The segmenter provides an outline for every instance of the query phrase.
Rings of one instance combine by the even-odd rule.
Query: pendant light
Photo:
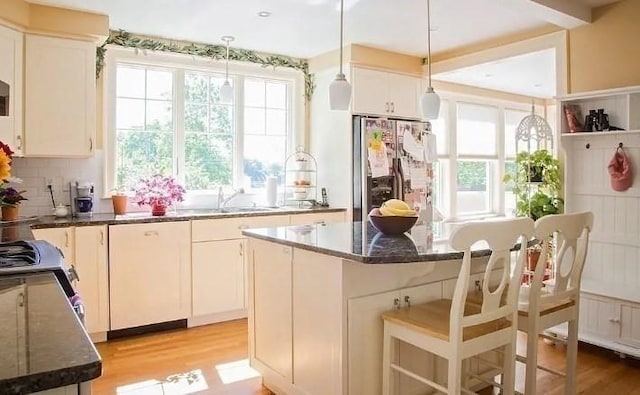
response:
[[[340,57],[339,72],[336,76],[336,78],[329,87],[329,94],[330,110],[348,110],[351,97],[351,85],[347,80],[343,72],[343,24],[344,0],[340,0]]]
[[[420,105],[422,113],[424,119],[429,120],[437,119],[439,114],[440,106],[440,99],[433,89],[431,79],[431,37],[430,14],[430,0],[427,0],[427,34],[428,52],[427,56],[428,70],[428,86],[422,96],[421,95]]]
[[[516,129],[516,152],[519,152],[518,142],[521,141],[525,143],[527,152],[531,152],[531,149],[538,150],[546,149],[551,152],[553,148],[553,131],[545,119],[535,113],[535,103],[532,101],[531,109],[531,113],[522,119]],[[535,145],[531,146],[533,142]]]
[[[224,104],[229,104],[233,103],[234,95],[234,90],[230,83],[229,78],[229,48],[230,42],[234,40],[234,36],[223,36],[222,41],[226,42],[226,64],[225,81],[220,90],[220,102]]]

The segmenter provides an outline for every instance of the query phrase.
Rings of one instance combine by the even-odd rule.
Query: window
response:
[[[432,121],[432,129],[437,137],[439,162],[434,167],[434,205],[448,219],[461,219],[497,215],[512,215],[516,203],[510,186],[503,184],[502,179],[505,173],[514,171],[515,148],[515,129],[523,117],[529,114],[529,105],[474,97],[449,95],[445,94],[438,120]],[[438,236],[447,236],[443,232]],[[446,232],[446,225],[441,231]]]
[[[158,173],[173,175],[190,191],[214,192],[221,186],[257,190],[265,187],[266,177],[273,175],[282,180],[283,167],[294,138],[291,132],[293,123],[292,94],[296,77],[287,78],[286,73],[280,74],[254,70],[247,66],[247,72],[229,75],[235,92],[234,103],[226,104],[220,102],[220,89],[225,79],[224,73],[208,66],[190,66],[187,60],[180,62],[137,62],[128,56],[116,60],[113,73],[115,110],[113,114],[114,133],[110,138],[107,160],[108,181],[105,189],[109,190],[116,186],[131,189],[140,178]]]

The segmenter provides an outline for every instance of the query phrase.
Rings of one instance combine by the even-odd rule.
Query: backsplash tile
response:
[[[97,150],[92,158],[67,159],[63,158],[22,158],[14,157],[12,175],[23,179],[22,189],[26,190],[27,201],[23,201],[21,205],[21,216],[52,215],[52,206],[50,194],[45,184],[47,177],[53,180],[54,197],[57,204],[69,205],[69,188],[68,183],[72,181],[91,181],[94,185],[94,213],[112,213],[111,199],[102,199],[103,193],[104,150]]]

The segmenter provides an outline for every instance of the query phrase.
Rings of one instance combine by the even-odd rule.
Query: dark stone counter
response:
[[[416,226],[407,234],[400,236],[386,236],[378,232],[369,222],[346,222],[333,224],[280,227],[276,228],[248,229],[242,232],[246,236],[339,257],[359,262],[375,264],[457,260],[462,259],[463,253],[452,249],[447,240],[433,242],[425,226]],[[491,251],[485,243],[479,243],[472,249],[472,257],[490,256]]]
[[[63,290],[52,273],[8,276],[0,277],[0,307],[2,314],[0,321],[0,394],[23,394],[70,385],[94,379],[101,375],[102,363],[99,355],[69,303]]]

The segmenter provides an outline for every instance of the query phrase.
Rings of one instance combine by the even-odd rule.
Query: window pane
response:
[[[172,72],[167,71],[149,70],[147,72],[147,98],[149,99],[172,100],[173,84]]]
[[[116,127],[119,129],[136,129],[140,130],[144,129],[145,121],[145,101],[141,99],[130,99],[118,98],[116,104]]]
[[[287,88],[286,84],[282,83],[266,83],[266,107],[276,109],[286,109],[287,105]]]
[[[208,104],[208,98],[209,80],[207,76],[185,73],[185,102],[191,103]]]
[[[443,101],[440,108],[440,112],[437,120],[430,121],[432,125],[432,132],[436,135],[437,153],[440,155],[446,155],[448,152],[448,135],[449,131],[447,127],[446,119],[448,118],[448,101]]]
[[[266,133],[269,135],[285,135],[287,130],[286,119],[287,112],[284,110],[266,110]]]
[[[212,133],[223,134],[232,134],[234,129],[233,124],[233,108],[229,106],[225,105],[216,105],[211,108],[210,117],[210,127],[209,131]]]
[[[497,109],[493,107],[468,104],[459,104],[457,118],[457,146],[459,155],[496,155],[496,131]]]
[[[284,162],[286,155],[286,136],[266,136],[246,135],[244,141],[244,162],[245,184],[251,188],[263,188],[267,176],[275,176],[279,178],[279,184],[283,183],[283,172]]]
[[[206,132],[208,129],[208,120],[209,116],[208,111],[208,106],[204,104],[191,104],[187,103],[185,106],[185,130],[189,132]]]
[[[490,199],[488,187],[489,173],[489,163],[485,161],[459,161],[457,165],[457,208],[458,214],[480,213],[489,211],[489,207]]]
[[[221,185],[232,185],[233,143],[233,136],[207,133],[185,133],[185,161],[186,169],[185,186],[187,190],[211,190]]]
[[[220,103],[220,90],[226,79],[222,76],[214,76],[210,78],[210,88],[209,94],[211,103]],[[229,80],[231,86],[234,87],[234,79],[230,77]]]
[[[245,107],[245,115],[244,120],[245,134],[251,134],[264,135],[266,127],[265,122],[265,109],[259,108],[251,108]]]
[[[145,98],[145,69],[133,68],[119,65],[117,68],[117,82],[116,93],[120,97]]]
[[[505,215],[510,216],[515,216],[516,200],[513,190],[514,182],[510,182],[505,184]],[[509,174],[514,178],[516,174],[516,164],[512,161],[506,161],[505,164],[505,170],[504,168],[505,175]]]
[[[515,157],[516,151],[516,129],[520,123],[522,119],[530,114],[530,113],[526,111],[517,110],[513,110],[505,109],[505,155],[507,158],[511,158]],[[520,151],[524,148],[518,147]]]
[[[262,80],[250,79],[246,79],[244,88],[245,92],[245,96],[244,101],[245,106],[258,107],[265,107],[265,82]]]
[[[132,189],[140,178],[149,176],[158,173],[168,175],[172,174],[173,142],[173,136],[172,132],[160,132],[138,131],[118,130],[116,140],[116,177],[117,185],[126,187]]]
[[[146,130],[155,130],[170,131],[173,127],[173,118],[171,102],[148,100],[146,108]]]

